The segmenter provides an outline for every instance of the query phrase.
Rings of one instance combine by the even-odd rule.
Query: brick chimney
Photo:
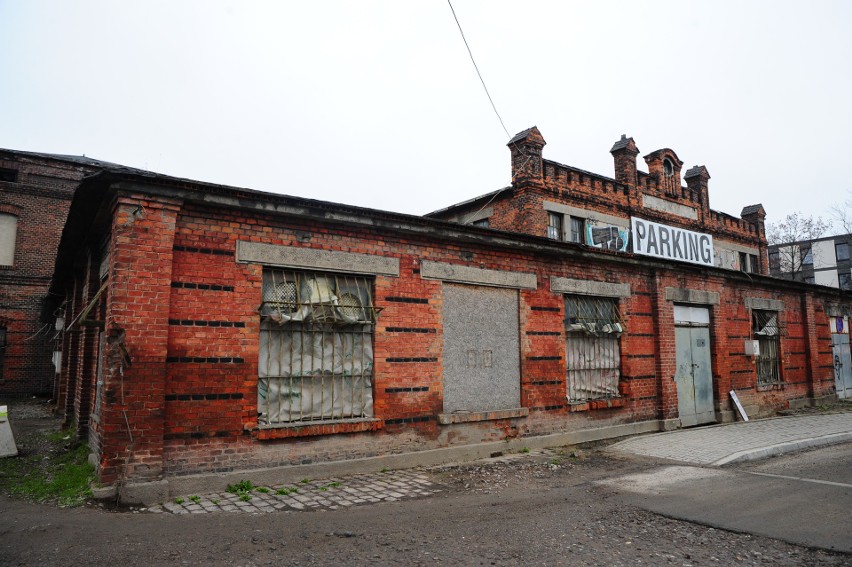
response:
[[[699,196],[700,201],[703,213],[709,210],[709,198],[708,181],[710,177],[708,170],[703,166],[695,166],[689,169],[684,176],[687,186],[691,191]]]
[[[542,153],[543,147],[546,143],[537,127],[534,126],[517,134],[507,144],[511,151],[512,183],[527,179],[541,180],[542,175]]]
[[[765,229],[765,221],[766,213],[761,203],[744,207],[741,213],[741,218],[755,225],[758,231],[759,241],[759,256],[760,268],[759,273],[766,275],[769,274],[768,250]]]
[[[615,179],[620,183],[632,185],[636,185],[636,175],[637,171],[636,160],[639,151],[632,137],[628,138],[623,134],[620,140],[615,143],[610,151],[614,158],[615,172]]]

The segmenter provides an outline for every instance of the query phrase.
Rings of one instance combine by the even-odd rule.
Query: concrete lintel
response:
[[[256,485],[296,484],[303,478],[330,478],[354,474],[371,473],[384,469],[404,469],[474,461],[491,457],[496,453],[518,452],[524,448],[541,449],[590,442],[664,430],[665,422],[657,420],[623,424],[537,436],[521,437],[502,441],[456,446],[342,461],[259,469],[247,469],[223,473],[213,473],[185,476],[169,477],[162,481],[168,484],[168,494],[164,496],[147,488],[154,483],[125,483],[119,491],[124,502],[131,502],[123,498],[125,494],[152,499],[138,502],[145,505],[155,505],[176,496],[223,491],[227,486],[249,478]],[[136,484],[141,485],[141,490],[136,490]]]
[[[444,425],[459,423],[465,423],[490,420],[508,419],[529,416],[529,408],[515,408],[511,409],[488,411],[451,413],[449,414],[438,414],[438,423]]]
[[[631,293],[630,285],[596,281],[572,279],[561,277],[551,276],[551,290],[555,293],[566,293],[607,297],[625,298],[630,297]]]
[[[679,303],[697,304],[704,305],[718,305],[720,302],[720,294],[717,292],[713,292],[702,290],[667,287],[665,289],[666,300]]]
[[[377,275],[399,276],[399,259],[374,255],[276,245],[245,241],[237,241],[236,258],[237,262],[250,263],[257,263],[266,265],[299,268],[326,270],[349,273]]]
[[[783,301],[770,299],[750,297],[746,297],[744,302],[746,307],[752,309],[778,311],[780,312],[785,310],[785,305]]]
[[[535,274],[529,273],[483,269],[474,267],[424,260],[421,264],[421,276],[425,279],[433,279],[451,282],[520,289],[537,289],[537,278]]]

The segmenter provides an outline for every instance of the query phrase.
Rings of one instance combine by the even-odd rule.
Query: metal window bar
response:
[[[569,401],[578,402],[594,399],[604,399],[619,397],[618,384],[620,377],[620,353],[619,338],[624,329],[616,300],[607,298],[567,295],[565,299],[567,394]]]
[[[271,269],[263,273],[263,302],[260,309],[261,319],[258,397],[258,412],[261,423],[269,424],[373,417],[373,337],[377,310],[373,302],[372,279],[361,276]]]
[[[781,382],[780,367],[780,327],[778,323],[778,313],[773,311],[752,310],[752,331],[759,344],[759,354],[756,359],[757,381],[758,386],[778,384]]]

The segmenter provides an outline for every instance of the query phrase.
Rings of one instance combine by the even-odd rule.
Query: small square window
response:
[[[852,289],[852,274],[848,272],[844,273],[838,273],[838,281],[840,289],[847,290]]]
[[[813,254],[811,246],[803,246],[801,249],[802,265],[813,265]]]
[[[835,244],[836,252],[836,257],[837,261],[849,260],[850,256],[848,243],[844,242]]]

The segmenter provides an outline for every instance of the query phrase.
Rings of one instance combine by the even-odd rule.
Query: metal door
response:
[[[679,326],[675,328],[676,338],[677,369],[675,379],[677,386],[679,416],[683,427],[715,421],[713,398],[709,327],[691,327]]]
[[[848,398],[852,399],[852,352],[850,352],[850,342],[849,335],[845,334],[832,334],[832,340],[834,360],[836,391],[839,398]]]

